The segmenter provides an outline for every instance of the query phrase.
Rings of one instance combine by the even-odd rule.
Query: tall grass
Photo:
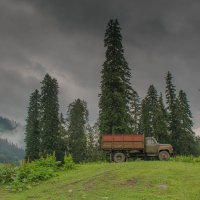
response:
[[[191,155],[189,156],[177,156],[170,159],[172,161],[181,162],[196,163],[200,163],[200,156],[196,157]]]

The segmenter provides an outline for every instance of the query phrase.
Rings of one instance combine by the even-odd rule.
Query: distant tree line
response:
[[[55,151],[58,159],[62,159],[65,152],[69,153],[72,155],[75,162],[92,161],[99,159],[101,156],[99,145],[99,138],[105,134],[143,134],[146,136],[153,136],[163,143],[171,143],[174,147],[176,154],[199,154],[199,139],[192,130],[193,124],[192,115],[186,93],[181,89],[177,96],[175,87],[172,80],[172,75],[169,71],[165,77],[166,85],[166,92],[165,90],[166,103],[163,102],[163,95],[158,93],[154,85],[150,85],[146,95],[141,102],[137,92],[132,87],[130,82],[131,74],[128,64],[125,59],[122,41],[121,29],[117,20],[110,20],[107,26],[104,40],[104,44],[106,48],[105,59],[101,73],[101,92],[99,95],[99,118],[94,126],[90,126],[88,120],[89,113],[87,107],[87,103],[83,100],[77,99],[72,102],[66,110],[66,116],[59,112],[59,103],[58,98],[59,88],[57,80],[46,74],[41,84],[41,90],[36,90],[31,94],[30,98],[26,123],[25,139],[26,145],[26,159],[33,160],[51,153]]]
[[[12,143],[11,143],[6,139],[0,139],[0,163],[17,163],[18,161],[23,159],[24,157],[24,150],[21,148],[20,148],[16,145]]]

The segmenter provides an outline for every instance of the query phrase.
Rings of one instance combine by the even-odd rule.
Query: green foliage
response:
[[[138,94],[134,89],[131,96],[130,106],[130,110],[131,120],[132,118],[131,122],[131,126],[132,132],[136,134],[137,133],[139,133],[139,125],[141,113],[141,110],[140,99]]]
[[[56,161],[56,159],[55,152],[51,155],[47,155],[46,157],[42,157],[38,160],[37,160],[33,163],[36,163],[38,166],[49,167],[56,169],[57,169],[57,167],[60,163],[60,161]]]
[[[28,115],[26,120],[25,139],[26,148],[25,149],[25,154],[26,152],[25,158],[30,160],[31,161],[39,158],[40,148],[39,150],[40,144],[40,136],[39,121],[39,117],[40,99],[40,95],[38,90],[36,90],[31,94],[30,98],[28,110]]]
[[[144,136],[155,136],[155,129],[156,115],[158,103],[158,98],[157,91],[153,85],[150,85],[146,96],[142,101],[140,124],[140,132],[144,134],[146,135]]]
[[[75,165],[72,158],[71,154],[67,155],[65,153],[64,160],[63,168],[68,170],[69,169],[74,169],[75,167]]]
[[[119,133],[120,134],[131,133],[132,131],[130,126],[131,122],[131,118],[130,111],[129,107],[130,103],[132,88],[130,82],[131,75],[130,70],[126,61],[124,57],[124,52],[122,44],[122,37],[120,31],[121,29],[117,20],[110,20],[106,30],[104,42],[104,46],[107,48],[105,53],[106,59],[103,65],[103,68],[101,72],[101,91],[99,103],[99,107],[100,111],[99,110],[100,134],[115,134]]]
[[[66,120],[64,118],[62,112],[59,117],[59,121],[58,136],[58,142],[59,144],[56,156],[58,160],[59,160],[63,161],[65,153],[66,152],[68,151],[69,141],[69,136],[68,132],[66,128]]]
[[[192,114],[190,110],[190,106],[189,106],[186,93],[181,90],[180,91],[177,99],[177,103],[176,111],[178,120],[177,127],[177,138],[178,136],[177,147],[176,152],[179,154],[184,154],[186,155],[193,154],[196,152],[195,143],[195,134],[192,129],[193,125],[192,116]]]
[[[59,142],[58,131],[59,133],[59,112],[58,91],[58,85],[57,80],[53,78],[48,74],[46,74],[42,82],[41,92],[41,96],[40,119],[40,141],[41,139],[40,146],[40,154],[43,155],[52,154],[53,152],[58,150]]]
[[[88,123],[87,130],[87,135],[86,133],[87,139],[87,162],[94,162],[100,160],[102,160],[100,145],[99,141],[100,139],[99,123],[97,122],[93,125],[95,126],[90,126]]]
[[[25,135],[26,135],[25,139],[26,147],[26,157],[25,155],[26,160],[32,161],[39,158],[39,156],[44,156],[48,154],[52,154],[55,150],[56,154],[57,160],[63,161],[64,153],[67,149],[68,143],[68,137],[66,129],[66,124],[62,112],[59,118],[58,86],[57,79],[51,77],[49,74],[46,74],[42,82],[41,93],[40,95],[38,90],[36,90],[31,94],[29,104],[26,128]]]
[[[182,162],[196,163],[200,163],[200,156],[196,157],[192,155],[188,155],[190,156],[178,156],[170,158],[171,161]]]
[[[176,91],[175,87],[172,82],[173,77],[172,76],[171,72],[168,71],[167,75],[165,79],[166,79],[166,98],[167,108],[170,113],[170,114],[174,114],[172,112],[174,111],[176,104]]]
[[[0,165],[0,184],[5,184],[9,183],[13,181],[17,173],[17,167],[15,165],[9,164],[3,164],[5,165]]]
[[[54,153],[53,155],[49,155],[45,158],[43,158],[43,157],[38,160],[31,162],[22,161],[19,166],[13,165],[1,165],[0,168],[0,183],[1,185],[5,185],[9,190],[14,191],[22,191],[22,190],[31,188],[33,185],[37,184],[41,181],[44,181],[56,176],[57,176],[57,172],[60,170],[66,170],[73,169],[75,166],[71,156],[65,156],[63,167],[61,164],[60,166],[60,162],[56,161],[56,157]]]
[[[154,135],[159,142],[162,143],[168,143],[170,142],[170,138],[168,128],[168,123],[167,112],[164,105],[162,95],[161,93],[157,104],[155,115],[155,118],[153,126],[154,126]]]
[[[196,143],[195,135],[192,129],[193,125],[192,116],[188,102],[186,93],[181,90],[180,91],[178,97],[176,97],[175,88],[175,87],[172,83],[172,76],[170,72],[168,72],[166,79],[166,94],[167,104],[168,124],[168,128],[170,135],[170,143],[173,145],[175,153],[180,155],[184,155],[197,154],[197,146],[200,145]]]
[[[77,99],[69,105],[67,115],[68,128],[69,140],[69,152],[72,156],[74,161],[78,163],[78,162],[82,162],[86,160],[86,151],[87,147],[86,134],[86,125],[88,122],[88,115],[87,104],[85,101],[78,99]]]
[[[178,122],[178,118],[176,109],[177,107],[176,102],[177,104],[176,91],[175,87],[172,82],[172,78],[173,78],[171,73],[169,72],[168,71],[166,78],[166,101],[167,105],[168,123],[168,129],[170,136],[170,141],[173,146],[176,152],[177,148],[178,150],[178,145],[177,145],[179,138],[177,130]]]

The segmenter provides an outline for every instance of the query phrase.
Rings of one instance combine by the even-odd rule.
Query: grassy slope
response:
[[[11,194],[1,193],[4,191],[0,191],[0,199],[25,200],[29,199],[40,200],[77,200],[81,199],[92,200],[104,199],[113,200],[169,200],[200,200],[200,165],[198,164],[175,162],[141,161],[139,162],[131,162],[119,164],[110,163],[98,164],[86,164],[78,166],[76,170],[60,173],[59,177],[54,178],[35,187],[27,191],[21,193]]]

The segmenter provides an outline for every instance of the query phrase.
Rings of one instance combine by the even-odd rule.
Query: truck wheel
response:
[[[166,151],[162,151],[160,152],[159,153],[159,157],[158,155],[159,160],[164,161],[165,161],[169,160],[170,156],[170,154]]]
[[[124,153],[123,153],[118,152],[114,154],[113,158],[114,162],[118,163],[123,162],[125,162],[126,158]]]

